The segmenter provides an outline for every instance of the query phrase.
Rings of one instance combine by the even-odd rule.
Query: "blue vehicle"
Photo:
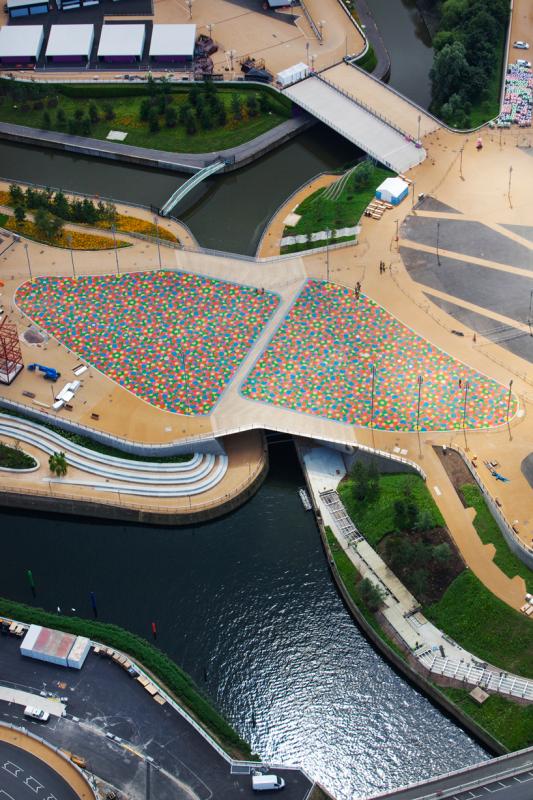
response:
[[[55,368],[48,367],[35,363],[28,365],[28,370],[33,371],[37,370],[43,373],[45,379],[54,382],[58,380],[61,375]]]

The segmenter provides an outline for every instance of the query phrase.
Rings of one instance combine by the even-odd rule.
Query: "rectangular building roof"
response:
[[[46,57],[69,56],[85,56],[89,59],[94,39],[94,26],[91,24],[65,24],[63,25],[52,25],[50,31],[46,52]]]
[[[196,24],[154,24],[153,27],[149,56],[193,56],[196,36]]]
[[[42,25],[25,25],[21,26],[5,26],[0,28],[0,58],[33,57],[37,59],[39,56],[43,42],[44,34]]]
[[[7,4],[8,10],[21,7],[25,7],[35,5],[48,5],[48,0],[7,0]]]
[[[141,57],[143,52],[145,37],[145,24],[104,24],[102,27],[100,41],[98,49],[98,57],[113,56],[136,56]]]
[[[25,655],[31,653],[37,656],[46,656],[62,660],[66,659],[76,639],[75,635],[36,625],[31,625],[21,644],[21,650],[26,651]]]

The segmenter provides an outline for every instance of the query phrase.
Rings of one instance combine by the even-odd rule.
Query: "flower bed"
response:
[[[32,221],[26,220],[18,225],[16,221],[13,217],[8,217],[4,227],[23,236],[41,243],[49,244],[56,247],[80,250],[102,250],[113,249],[115,245],[113,239],[109,237],[73,230],[63,230],[58,237],[50,241],[45,239]],[[116,246],[121,248],[131,246],[128,242],[117,239]]]
[[[115,224],[118,231],[137,233],[174,242],[178,242],[177,238],[172,232],[161,226],[157,226],[150,221],[139,218],[121,214],[117,214]],[[111,229],[111,222],[102,220],[94,226],[106,230]]]

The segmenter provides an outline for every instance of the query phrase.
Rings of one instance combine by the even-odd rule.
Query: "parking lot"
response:
[[[112,660],[90,653],[81,672],[21,657],[19,651],[20,639],[4,635],[0,639],[0,684],[38,693],[44,691],[68,698],[66,717],[52,718],[46,724],[25,720],[22,705],[0,701],[0,720],[26,727],[55,746],[64,748],[86,758],[88,771],[105,780],[133,800],[183,798],[205,800],[212,798],[253,797],[250,774],[231,774],[230,765],[183,717],[168,705],[159,706],[136,680]],[[286,800],[299,800],[306,797],[312,785],[299,769],[276,770],[287,781],[283,795]]]

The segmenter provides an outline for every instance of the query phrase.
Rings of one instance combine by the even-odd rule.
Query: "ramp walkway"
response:
[[[374,159],[396,172],[401,173],[422,162],[426,156],[425,150],[417,145],[415,141],[391,122],[379,116],[377,112],[359,103],[356,97],[330,82],[327,78],[317,75],[305,79],[288,87],[284,92],[293,102],[323,122],[370,155]]]
[[[167,216],[178,203],[194,188],[201,182],[208,177],[224,169],[225,165],[225,160],[217,160],[216,162],[201,169],[196,173],[177,189],[163,206],[160,212],[162,216]]]

